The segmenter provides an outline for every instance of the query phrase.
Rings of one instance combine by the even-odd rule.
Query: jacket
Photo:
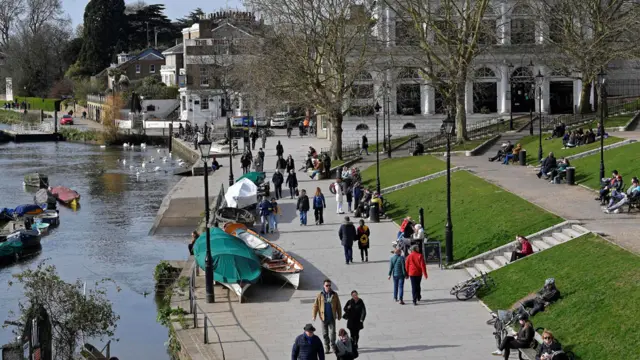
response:
[[[533,249],[531,243],[527,240],[522,243],[522,248],[520,252],[525,255],[528,255],[533,254]]]
[[[283,184],[284,180],[284,176],[279,172],[275,172],[272,178],[273,185],[280,186]]]
[[[322,290],[318,294],[312,308],[312,317],[315,318],[319,313],[320,320],[324,322],[325,316],[324,295]],[[331,306],[334,320],[342,320],[341,305],[338,294],[331,290],[332,294],[331,302]]]
[[[368,148],[368,140],[366,136],[364,134],[362,137],[362,148],[364,149]]]
[[[550,345],[548,345],[544,342],[541,344],[539,349],[536,355],[536,360],[540,360],[542,355],[545,354],[549,355],[555,353],[553,352],[562,351],[562,347],[560,343],[555,340],[554,339]]]
[[[289,188],[297,188],[298,186],[297,175],[296,177],[295,173],[291,174],[291,173],[287,176],[286,183]]]
[[[349,299],[345,305],[344,312],[347,316],[347,328],[359,330],[363,328],[362,324],[366,317],[366,308],[364,303],[361,297],[356,303],[353,299]]]
[[[544,169],[552,169],[557,167],[557,162],[555,157],[551,157],[549,156],[543,160],[542,167]]]
[[[359,226],[357,229],[358,247],[360,249],[368,249],[370,246],[369,240],[370,234],[370,230],[368,226],[364,225],[363,226]]]
[[[261,216],[266,216],[270,215],[273,210],[271,202],[267,200],[263,200],[259,205],[259,212]]]
[[[326,208],[326,204],[325,199],[323,194],[318,195],[314,196],[313,201],[313,208],[316,209],[321,209]]]
[[[533,324],[529,322],[528,325],[530,326],[525,326],[521,327],[517,334],[517,341],[520,343],[526,345],[524,346],[529,346],[532,342],[534,338],[535,332],[533,326]]]
[[[388,272],[389,277],[390,276],[399,277],[406,277],[405,262],[405,258],[399,255],[395,254],[390,258],[389,274]]]
[[[284,151],[282,144],[278,143],[276,146],[276,154],[278,155],[282,155]]]
[[[309,199],[307,195],[303,195],[299,197],[297,203],[297,210],[300,211],[309,211],[310,208]]]
[[[559,299],[560,297],[560,293],[556,286],[554,286],[550,288],[544,287],[539,291],[538,290],[537,297],[538,297],[543,301],[549,303],[553,302]]]
[[[283,158],[279,158],[276,162],[276,168],[279,169],[285,169],[287,165],[285,160]]]
[[[518,155],[521,150],[521,145],[519,144],[513,149],[512,154],[514,155]]]
[[[336,339],[335,343],[336,355],[338,360],[350,360],[354,359],[354,354],[355,346],[351,339],[347,334],[346,342],[343,342],[340,338]]]
[[[338,232],[339,237],[343,246],[352,247],[353,243],[357,238],[357,233],[354,225],[350,222],[346,222],[341,225]]]
[[[290,172],[291,170],[295,170],[295,163],[293,159],[294,158],[291,158],[286,160],[286,168],[287,172]]]
[[[420,253],[414,251],[406,258],[405,263],[406,269],[406,273],[410,276],[424,276],[426,279],[428,276],[427,271],[423,255]]]
[[[293,345],[292,350],[291,360],[324,360],[325,356],[322,342],[318,336],[314,334],[310,339],[304,333],[296,337]]]

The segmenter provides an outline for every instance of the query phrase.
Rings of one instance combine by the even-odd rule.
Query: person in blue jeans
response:
[[[272,233],[276,231],[277,231],[278,221],[277,217],[282,214],[281,213],[280,209],[276,200],[276,198],[272,198],[271,201],[271,206],[272,210],[270,214],[269,221],[270,232]]]
[[[261,233],[264,234],[267,230],[269,219],[273,209],[270,201],[265,198],[264,198],[259,205],[258,210],[259,208],[259,212],[261,219]]]
[[[397,248],[394,255],[390,259],[390,264],[388,276],[389,281],[393,276],[393,281],[394,289],[393,293],[394,301],[398,302],[402,305],[404,305],[403,297],[404,285],[404,281],[408,276],[405,269],[405,258],[401,255],[402,251],[398,248]]]
[[[297,210],[299,211],[300,217],[300,226],[306,226],[307,224],[307,212],[309,211],[310,207],[310,203],[309,198],[306,193],[306,190],[302,189],[300,192],[300,196],[298,197],[297,206]]]
[[[353,261],[353,252],[352,248],[353,246],[353,242],[357,240],[357,232],[355,227],[348,216],[344,218],[344,222],[340,227],[338,232],[339,238],[344,249],[345,261],[347,265]]]

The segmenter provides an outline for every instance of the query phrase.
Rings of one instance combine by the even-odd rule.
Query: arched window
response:
[[[524,4],[519,4],[514,6],[511,12],[511,44],[518,45],[535,44],[535,22],[531,8]]]
[[[496,77],[495,72],[491,69],[485,66],[478,69],[475,73],[475,78],[481,79],[482,78],[494,78]]]
[[[373,81],[373,78],[371,74],[367,71],[360,71],[355,78],[356,81]]]
[[[415,124],[409,122],[404,124],[402,129],[404,130],[409,129],[416,129],[416,128]]]
[[[512,72],[511,77],[511,81],[514,82],[529,82],[533,80],[533,74],[531,70],[529,68],[525,67],[518,67]]]
[[[369,130],[369,129],[368,125],[364,123],[361,123],[357,125],[355,130],[358,131],[364,131]]]
[[[420,76],[417,68],[411,68],[407,67],[401,69],[398,75],[398,79],[403,80],[420,80]]]

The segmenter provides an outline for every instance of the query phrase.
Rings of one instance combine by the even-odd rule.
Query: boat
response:
[[[246,245],[244,241],[217,228],[209,228],[210,245],[213,264],[215,264],[214,273],[214,281],[218,282],[233,291],[238,297],[240,302],[245,291],[261,276],[262,268],[260,264],[260,260],[251,248]],[[207,246],[207,234],[203,233],[197,238],[193,248],[194,256],[197,264],[201,269],[205,269],[205,261]]]
[[[49,184],[48,176],[44,174],[39,173],[35,172],[37,173],[32,173],[24,175],[24,180],[23,182],[24,186],[31,187],[42,188],[46,188],[50,185]]]
[[[50,224],[42,222],[37,222],[32,224],[32,228],[31,229],[38,232],[40,235],[44,235],[47,234],[50,226]]]
[[[287,253],[284,249],[253,231],[242,224],[236,223],[229,223],[224,226],[224,231],[244,241],[256,254],[261,260],[262,267],[272,273],[290,283],[296,289],[299,287],[300,275],[303,270],[302,264]]]
[[[1,228],[0,229],[0,242],[6,241],[8,237],[22,230],[26,230],[24,221],[9,221]]]
[[[48,189],[39,189],[34,196],[34,203],[39,204],[45,204],[47,205],[47,209],[50,209],[55,210],[57,201],[55,197],[51,193]]]
[[[39,222],[45,223],[50,225],[50,228],[58,226],[60,223],[59,216],[59,212],[56,210],[46,210],[42,213],[33,217],[36,222],[40,221]]]
[[[234,185],[230,186],[225,194],[226,203],[228,207],[237,208],[243,208],[258,204],[258,187],[252,180],[245,178],[241,178]]]
[[[52,195],[60,202],[66,205],[75,206],[79,205],[80,196],[77,192],[66,187],[58,186],[51,189]]]
[[[38,215],[44,212],[45,208],[46,208],[46,204],[23,204],[25,205],[20,205],[13,209],[13,217],[20,218],[25,216],[29,216]]]
[[[249,172],[245,174],[244,174],[237,179],[236,182],[237,182],[243,179],[247,179],[254,183],[254,184],[258,186],[262,184],[266,178],[266,173],[264,172]]]
[[[255,222],[255,215],[251,212],[245,209],[236,208],[230,207],[224,207],[217,210],[215,214],[217,220],[222,223],[240,223],[248,227],[252,226]]]
[[[23,229],[15,232],[8,235],[4,240],[0,239],[0,266],[12,264],[24,257],[37,253],[41,250],[40,235],[37,231]]]

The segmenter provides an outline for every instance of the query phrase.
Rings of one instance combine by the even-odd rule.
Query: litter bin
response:
[[[522,149],[519,153],[519,163],[521,166],[525,166],[526,164],[526,150]]]
[[[371,205],[369,208],[369,222],[379,223],[380,219],[379,218],[379,210],[377,205],[375,204],[371,204]]]
[[[567,167],[566,172],[566,180],[568,185],[575,185],[575,167]]]

